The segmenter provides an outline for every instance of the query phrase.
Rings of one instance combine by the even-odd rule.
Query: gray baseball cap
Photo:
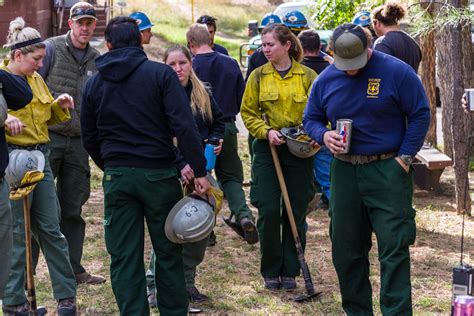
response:
[[[363,68],[367,63],[368,58],[367,53],[367,37],[362,27],[358,25],[350,23],[340,25],[336,28],[333,34],[334,62],[336,68],[343,71],[359,69]]]

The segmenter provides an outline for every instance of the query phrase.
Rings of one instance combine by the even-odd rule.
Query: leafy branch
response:
[[[410,26],[408,27],[409,31],[412,36],[424,36],[435,30],[441,30],[446,28],[469,27],[474,17],[474,13],[469,10],[469,8],[458,8],[448,3],[442,2],[433,1],[429,2],[424,2],[416,3],[410,6],[408,11],[410,18]]]

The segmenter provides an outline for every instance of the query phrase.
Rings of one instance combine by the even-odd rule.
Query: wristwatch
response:
[[[411,165],[413,162],[413,158],[414,160],[413,156],[407,155],[399,155],[401,156],[397,156],[407,165]]]

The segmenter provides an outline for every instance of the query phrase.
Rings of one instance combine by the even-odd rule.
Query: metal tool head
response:
[[[319,297],[322,293],[323,292],[315,292],[308,294],[308,293],[300,295],[294,298],[293,301],[300,303],[307,302],[311,301]]]

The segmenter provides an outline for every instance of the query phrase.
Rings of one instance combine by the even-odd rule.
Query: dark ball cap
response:
[[[336,68],[343,71],[359,69],[363,68],[367,63],[368,58],[367,53],[367,37],[362,27],[351,23],[347,23],[341,25],[336,28],[333,34],[334,62]]]

